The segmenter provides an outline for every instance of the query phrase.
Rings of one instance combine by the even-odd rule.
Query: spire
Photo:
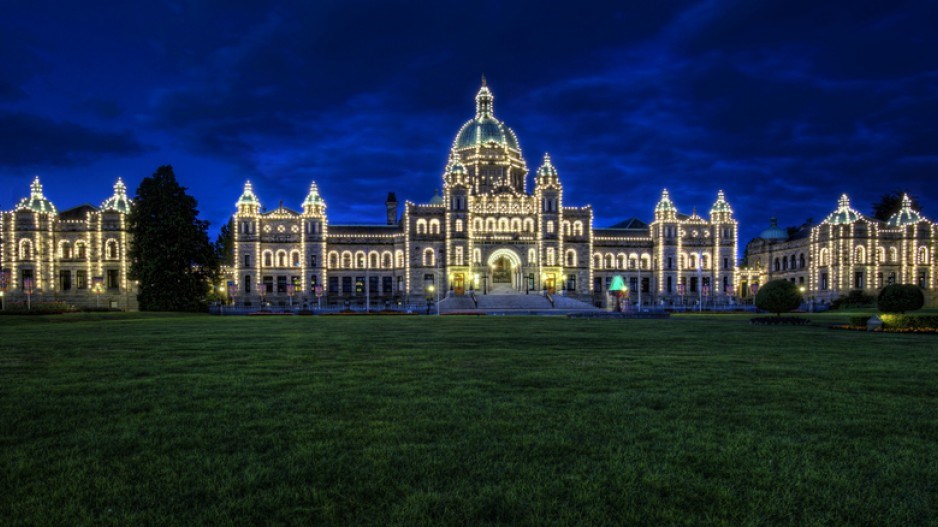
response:
[[[661,198],[655,208],[656,217],[660,213],[676,213],[677,210],[670,198],[669,193],[667,189],[663,189]]]
[[[309,213],[311,212],[313,208],[320,207],[325,207],[325,203],[320,194],[316,183],[314,180],[311,184],[309,192],[303,203],[304,212]]]
[[[246,212],[251,212],[258,213],[261,205],[259,200],[253,191],[252,183],[249,180],[245,183],[243,192],[237,203],[240,213],[243,208],[247,208]]]
[[[113,211],[126,214],[130,212],[132,202],[127,196],[126,191],[126,187],[121,178],[118,178],[113,187],[114,193],[111,197],[104,201],[100,208],[106,211]]]
[[[538,169],[536,173],[536,187],[541,188],[551,186],[555,188],[559,188],[559,175],[557,170],[552,164],[549,153],[545,153],[542,164]]]
[[[30,186],[30,196],[21,200],[17,205],[15,210],[31,210],[38,213],[50,213],[54,214],[56,210],[53,204],[43,196],[43,187],[37,174]]]
[[[719,190],[716,202],[713,205],[710,212],[711,216],[722,213],[728,214],[732,214],[733,212],[728,202],[726,201],[724,192],[721,190]]]
[[[487,117],[494,117],[494,112],[493,105],[494,97],[488,87],[484,74],[482,80],[482,84],[476,96],[476,119]]]

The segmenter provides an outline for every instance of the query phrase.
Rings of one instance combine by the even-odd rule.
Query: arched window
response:
[[[578,220],[573,223],[573,234],[576,236],[582,236],[583,234],[583,223]]]
[[[440,235],[440,222],[436,219],[432,219],[429,223],[429,231],[431,235]]]
[[[790,259],[789,268],[793,270],[796,269],[796,257],[793,253],[791,256],[790,254]]]
[[[547,233],[552,234],[555,232],[555,225],[554,221],[550,220],[548,220],[546,224],[546,227]]]
[[[462,219],[456,219],[454,223],[455,223],[455,231],[460,233],[463,232],[464,228],[464,223]]]
[[[562,224],[562,229],[564,236],[568,236],[572,235],[572,227],[570,222],[568,221],[563,221]]]
[[[490,217],[485,220],[485,230],[490,233],[495,232],[496,228],[496,221],[494,218]]]
[[[498,231],[501,232],[508,232],[509,230],[509,219],[503,217],[498,219]]]
[[[804,252],[799,255],[799,266],[800,268],[804,268],[806,264]]]
[[[893,247],[889,247],[889,261],[890,263],[894,263],[898,262],[898,253],[897,248]]]
[[[702,254],[700,257],[701,260],[700,265],[701,263],[701,268],[706,269],[710,268],[709,267],[709,259],[707,254]]]
[[[577,262],[576,253],[574,249],[568,249],[565,254],[565,265],[568,267],[573,267],[577,266]]]
[[[528,250],[528,264],[535,264],[536,262],[536,252],[533,248]]]
[[[276,254],[277,267],[287,267],[287,254],[285,250],[278,250]]]
[[[479,232],[483,231],[483,222],[481,218],[475,218],[472,223],[472,227],[475,232]]]
[[[476,248],[477,249],[473,249],[473,262],[476,264],[481,264],[481,250]]]
[[[299,251],[295,250],[291,252],[291,266],[294,267],[300,267],[301,265],[301,255]]]
[[[602,269],[602,257],[599,253],[595,253],[592,257],[592,265],[594,269]]]
[[[556,256],[555,249],[551,247],[552,248],[547,248],[547,252],[546,256],[547,260],[547,264],[545,265],[552,266],[556,265]]]
[[[392,255],[390,251],[386,251],[382,253],[382,268],[388,269],[392,268]]]
[[[884,248],[882,247],[878,247],[876,253],[877,251],[877,259],[879,263],[885,263],[886,261],[886,253]]]
[[[424,250],[422,262],[423,266],[432,267],[436,265],[435,260],[435,254],[433,248],[428,248]]]
[[[785,258],[784,255],[781,259],[782,263],[782,266],[783,270],[787,270],[789,266],[788,260],[786,256]]]
[[[404,266],[404,254],[402,250],[397,250],[395,254],[396,255],[397,267],[399,268],[403,268]]]
[[[271,251],[267,250],[263,252],[263,263],[264,267],[272,267],[273,265],[273,256]]]
[[[31,260],[33,251],[32,250],[32,245],[31,241],[27,239],[24,239],[20,241],[19,256],[21,260]]]
[[[427,232],[427,224],[426,220],[421,218],[416,221],[416,230],[418,235],[426,234]]]
[[[611,253],[607,253],[605,256],[604,263],[604,267],[608,269],[614,269],[615,267],[615,256]]]
[[[464,265],[464,248],[461,246],[456,246],[455,249],[455,265],[460,265],[458,266]]]
[[[527,232],[534,232],[534,223],[533,219],[529,218],[525,218],[523,222],[524,226],[523,230]]]
[[[521,222],[520,218],[513,218],[511,221],[511,226],[510,228],[511,232],[515,232],[516,233],[521,231]]]
[[[374,269],[379,269],[379,254],[376,252],[370,252],[368,256],[368,264],[369,268]]]
[[[616,261],[616,268],[621,269],[625,269],[627,265],[627,258],[625,254],[621,253],[620,252],[617,256]]]
[[[646,254],[641,256],[641,265],[642,269],[650,269],[650,260],[651,262],[650,256]]]
[[[777,257],[775,258],[774,267],[775,271],[780,271],[781,269],[781,263],[779,258]]]
[[[352,253],[349,251],[344,251],[342,254],[342,262],[341,267],[348,269],[352,268]]]
[[[109,260],[114,260],[118,259],[118,243],[115,239],[110,239],[106,242],[105,249],[105,258]]]
[[[362,250],[355,253],[355,267],[361,269],[365,268],[366,258],[365,254]]]
[[[337,252],[333,251],[329,253],[328,262],[328,266],[333,269],[338,268],[339,264],[339,257]]]
[[[924,246],[919,248],[918,253],[918,264],[928,264],[928,249]]]
[[[59,258],[68,259],[72,259],[72,245],[66,240],[60,241],[58,253]]]
[[[864,246],[858,245],[855,249],[855,263],[860,264],[866,264],[865,250]]]
[[[75,257],[79,259],[85,259],[87,254],[86,250],[86,246],[84,242],[79,241],[75,243]]]

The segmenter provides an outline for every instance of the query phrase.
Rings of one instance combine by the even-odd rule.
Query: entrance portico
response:
[[[491,292],[516,292],[523,290],[523,273],[521,257],[513,249],[501,248],[494,251],[488,256],[487,265],[491,279]]]

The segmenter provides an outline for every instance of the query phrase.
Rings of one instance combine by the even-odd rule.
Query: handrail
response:
[[[556,307],[555,306],[555,302],[551,294],[545,291],[545,297],[550,303],[552,308]]]
[[[471,298],[474,303],[475,308],[478,308],[478,300],[476,296],[474,291],[470,291],[470,296]]]

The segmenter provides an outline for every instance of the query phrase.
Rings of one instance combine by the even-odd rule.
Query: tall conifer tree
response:
[[[209,287],[209,278],[213,275],[217,261],[207,233],[208,222],[198,219],[197,201],[186,193],[186,189],[178,184],[171,166],[160,166],[153,175],[144,179],[137,190],[132,211],[128,217],[128,228],[134,239],[129,251],[131,277],[139,282],[138,304],[141,310],[160,311],[195,311],[204,308]]]

